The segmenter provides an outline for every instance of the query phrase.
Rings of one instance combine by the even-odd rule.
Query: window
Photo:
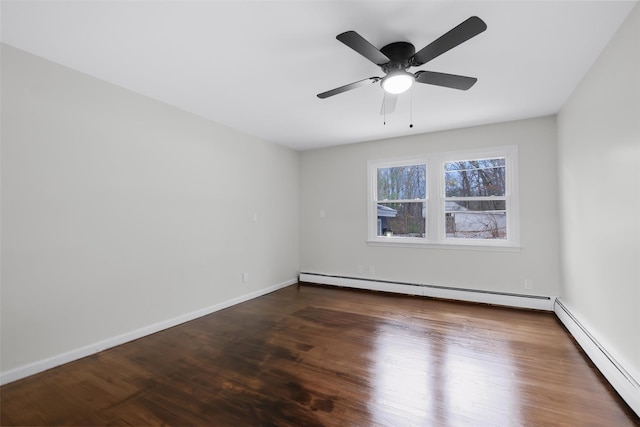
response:
[[[452,245],[470,247],[515,247],[519,246],[518,205],[516,188],[517,150],[515,146],[480,150],[432,154],[416,158],[374,161],[369,161],[369,242],[374,243],[398,245]]]
[[[425,233],[426,189],[426,164],[407,164],[407,165],[384,167],[377,168],[377,185],[376,200],[377,220],[376,224],[377,236],[387,236],[424,237]]]
[[[444,198],[445,206],[445,229],[447,238],[493,239],[506,239],[507,235],[506,223],[505,168],[505,157],[500,158],[467,160],[444,162],[444,170],[445,192]]]

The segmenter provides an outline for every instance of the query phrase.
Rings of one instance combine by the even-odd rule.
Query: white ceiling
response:
[[[1,40],[5,43],[260,138],[300,150],[554,114],[564,103],[636,2],[630,1],[255,1],[2,1]],[[396,112],[386,117],[385,126],[380,111],[384,91],[376,84],[321,100],[315,94],[368,77],[384,75],[379,68],[335,39],[336,34],[353,29],[379,48],[393,41],[409,41],[420,49],[473,14],[485,20],[488,30],[418,69],[422,69],[478,77],[478,83],[467,92],[421,84],[399,98]],[[414,128],[409,128],[411,98]]]

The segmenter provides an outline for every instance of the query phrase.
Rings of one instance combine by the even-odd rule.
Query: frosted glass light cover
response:
[[[404,72],[398,72],[391,74],[387,75],[382,81],[382,86],[385,91],[392,94],[399,94],[404,92],[409,89],[412,85],[415,79],[412,73]]]

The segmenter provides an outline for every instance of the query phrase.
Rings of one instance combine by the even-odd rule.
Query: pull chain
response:
[[[383,95],[383,103],[382,107],[383,111],[383,125],[386,125],[386,107],[387,97],[386,90]]]
[[[409,128],[413,128],[413,88],[411,88],[410,91],[410,123]]]

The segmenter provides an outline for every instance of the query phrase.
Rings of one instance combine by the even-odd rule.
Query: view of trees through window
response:
[[[444,163],[445,206],[446,236],[451,238],[494,239],[506,239],[506,158],[453,161]],[[377,234],[381,236],[424,237],[426,225],[426,164],[377,168],[377,206],[378,226]]]
[[[485,247],[519,247],[519,196],[517,192],[518,155],[516,145],[454,151],[439,153],[435,152],[415,155],[411,157],[373,160],[368,160],[368,241],[395,246],[436,245],[445,245]]]
[[[390,235],[410,237],[425,237],[425,221],[426,209],[425,205],[426,195],[426,165],[421,164],[377,169],[377,197],[378,235]]]
[[[505,158],[492,158],[494,159],[471,160],[448,162],[444,164],[445,188],[445,210],[446,232],[447,237],[490,239],[506,239],[506,191]]]

